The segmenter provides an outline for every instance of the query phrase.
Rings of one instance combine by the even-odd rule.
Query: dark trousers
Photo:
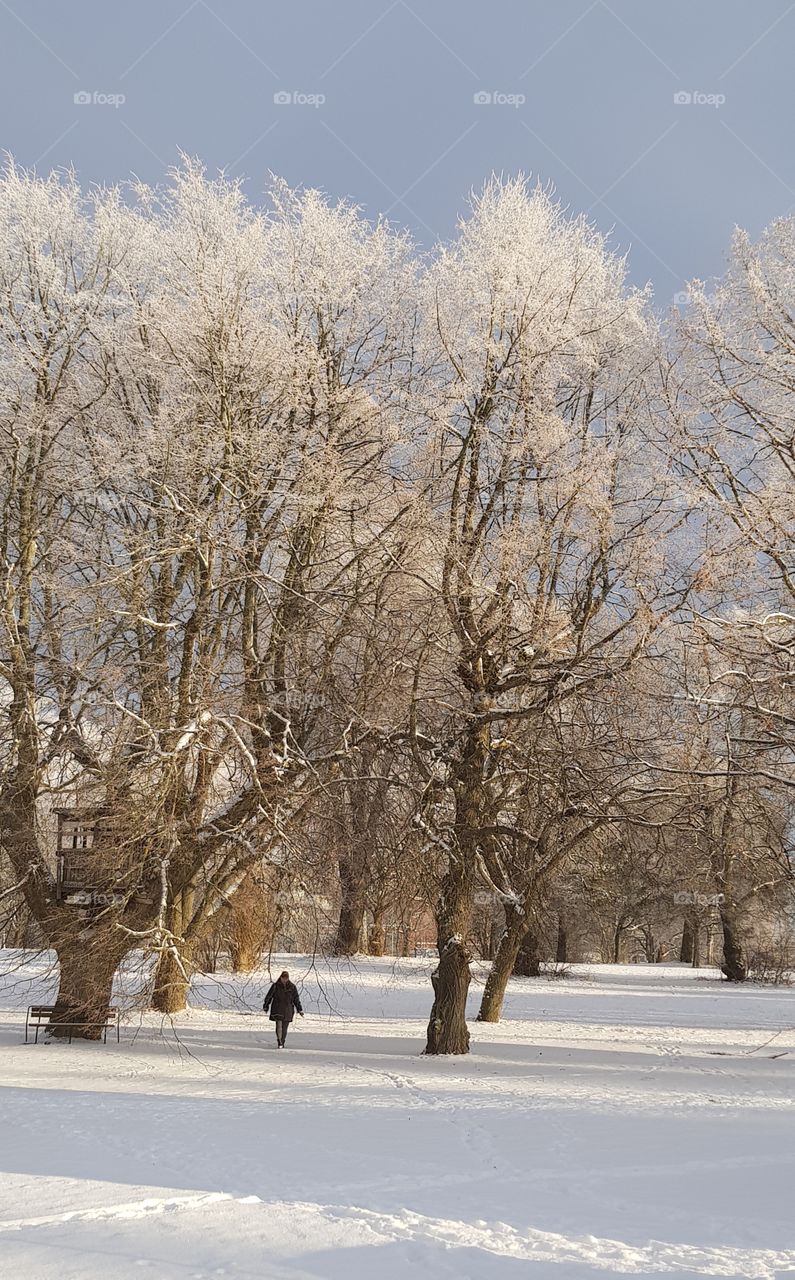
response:
[[[275,1024],[277,1043],[284,1044],[289,1026],[289,1021],[278,1019],[275,1020]]]

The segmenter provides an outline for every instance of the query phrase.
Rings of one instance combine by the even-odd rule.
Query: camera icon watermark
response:
[[[673,94],[673,103],[678,106],[690,105],[701,106],[710,106],[718,109],[726,103],[726,94],[718,93],[705,93],[701,91],[679,91]]]
[[[700,286],[693,289],[685,289],[675,292],[672,296],[672,302],[674,306],[681,307],[693,306],[705,300],[710,306],[715,304],[715,297],[714,293],[704,289]]]
[[[84,90],[73,93],[73,101],[75,105],[85,106],[89,105],[110,106],[117,109],[126,102],[126,95],[122,93],[107,93],[99,91],[88,91]]]
[[[292,105],[309,106],[316,109],[325,104],[326,100],[326,95],[322,93],[307,93],[299,91],[278,91],[273,94],[274,104],[278,106]]]
[[[478,91],[473,94],[473,103],[478,106],[488,105],[509,106],[517,109],[526,103],[526,95],[522,93],[508,93],[500,91]]]

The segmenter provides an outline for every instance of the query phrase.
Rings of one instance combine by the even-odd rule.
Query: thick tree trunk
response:
[[[248,973],[257,967],[271,932],[274,905],[272,889],[257,872],[249,872],[230,897],[222,918],[221,934],[228,950],[232,971],[236,973]],[[198,965],[200,953],[206,951],[206,937],[219,934],[218,925],[213,926],[213,914],[206,914],[204,920],[201,942],[194,938],[190,950],[191,959]]]
[[[428,1026],[425,1054],[464,1054],[469,1052],[470,1037],[466,1021],[466,1005],[471,976],[467,943],[471,930],[479,846],[478,832],[484,820],[486,801],[483,777],[489,753],[490,725],[481,719],[483,705],[481,700],[463,746],[462,754],[453,771],[453,789],[455,797],[455,818],[451,850],[436,909],[437,941],[439,964],[433,976],[434,1001]]]
[[[720,969],[730,982],[741,983],[747,979],[747,970],[743,957],[742,948],[733,911],[726,902],[720,904],[719,911],[723,937],[723,962]]]
[[[186,1008],[190,982],[189,978],[192,962],[192,947],[200,945],[201,939],[199,930],[195,928],[190,940],[186,937],[191,926],[194,903],[193,889],[189,886],[176,892],[167,912],[166,925],[172,937],[179,940],[173,946],[161,951],[155,970],[151,1007],[158,1012],[169,1014],[180,1012]]]
[[[687,964],[691,964],[693,959],[694,939],[694,935],[692,923],[690,917],[685,916],[683,922],[683,927],[679,955],[679,962]]]
[[[262,949],[257,942],[252,939],[236,938],[230,944],[230,960],[233,973],[248,973],[257,968],[262,953]]]
[[[493,1023],[499,1022],[509,979],[513,972],[526,930],[524,919],[511,920],[503,933],[486,982],[478,1016],[478,1021]]]
[[[469,1052],[470,1037],[466,1021],[466,1003],[471,977],[468,951],[458,938],[450,938],[441,950],[437,969],[432,976],[434,999],[427,1032],[426,1054],[465,1054]]]
[[[49,1034],[54,1038],[102,1039],[105,1014],[112,1001],[112,990],[115,973],[121,961],[130,949],[129,942],[122,946],[103,929],[97,937],[87,943],[84,932],[80,937],[76,931],[74,936],[54,944],[60,967],[58,994],[47,1028]]]
[[[155,1011],[167,1014],[180,1012],[186,1009],[190,982],[185,975],[189,972],[187,956],[181,947],[179,960],[172,949],[161,952],[156,968],[151,1006]]]
[[[466,1054],[469,1050],[470,1037],[466,1021],[466,1002],[471,979],[470,958],[466,945],[473,906],[474,886],[467,867],[457,860],[452,862],[444,878],[436,914],[439,963],[432,977],[434,999],[427,1031],[426,1054]]]

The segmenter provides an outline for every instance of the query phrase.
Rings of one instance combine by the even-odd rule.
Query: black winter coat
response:
[[[302,1007],[296,986],[290,981],[283,983],[277,979],[270,988],[265,998],[263,1009],[267,1012],[270,1008],[270,1020],[288,1022],[292,1021],[295,1012],[302,1013]]]

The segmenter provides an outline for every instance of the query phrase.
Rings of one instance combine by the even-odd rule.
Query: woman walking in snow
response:
[[[280,1049],[284,1047],[288,1027],[296,1011],[302,1017],[304,1016],[297,987],[291,982],[288,971],[283,971],[277,981],[272,984],[265,998],[263,1008],[266,1013],[270,1008],[270,1020],[275,1022],[277,1045]]]

